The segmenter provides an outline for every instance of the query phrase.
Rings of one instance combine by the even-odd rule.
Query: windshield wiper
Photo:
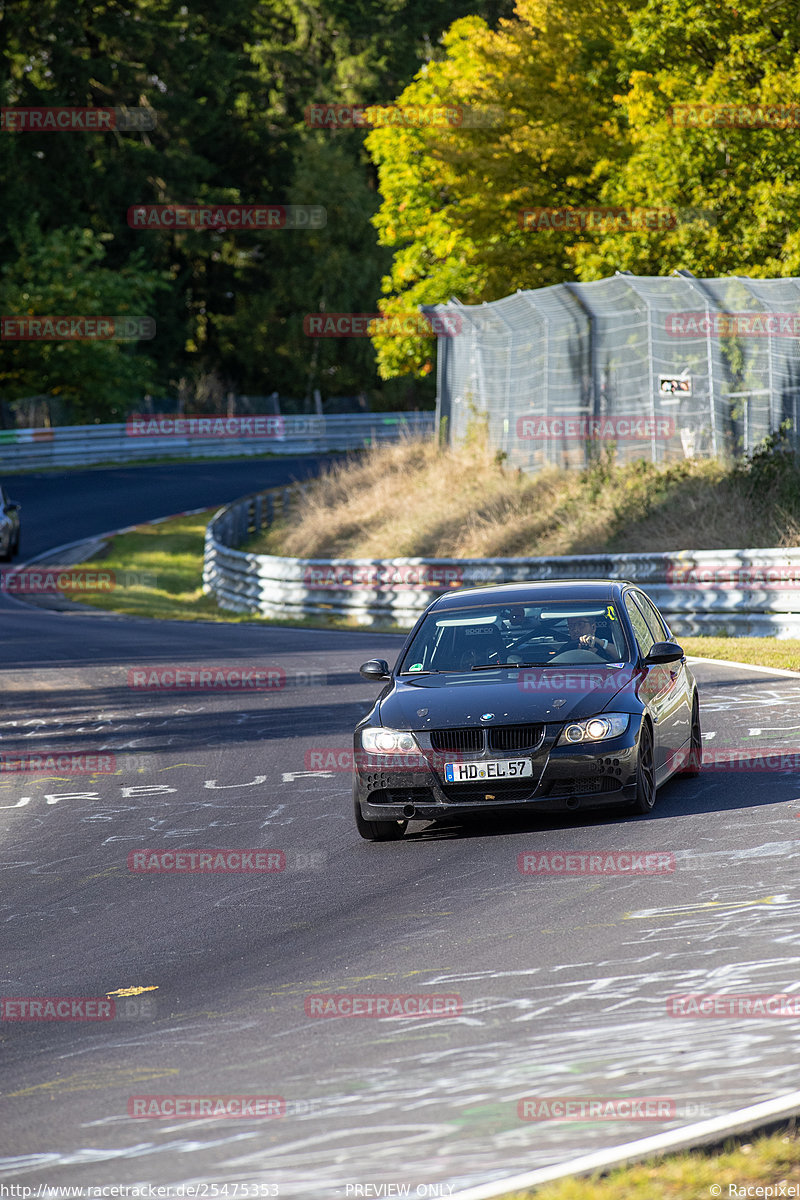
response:
[[[476,671],[500,669],[513,669],[526,668],[547,665],[539,663],[515,663],[507,663],[487,664],[475,665],[471,667],[471,671]]]
[[[409,675],[413,677],[432,674],[453,673],[447,671],[432,669],[431,670],[413,671],[405,671],[398,673],[403,677]]]

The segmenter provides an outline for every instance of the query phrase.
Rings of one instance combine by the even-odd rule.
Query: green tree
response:
[[[122,270],[102,266],[106,251],[101,238],[89,229],[56,230],[43,236],[35,222],[30,221],[21,240],[17,261],[0,269],[0,309],[4,316],[139,316],[152,314],[156,293],[167,286],[157,273],[147,269],[141,254],[133,256]],[[69,402],[76,423],[119,420],[152,384],[154,364],[135,343],[113,340],[5,341],[0,351],[0,398],[12,403],[32,396],[51,395]]]
[[[380,242],[394,250],[392,269],[384,284],[383,310],[390,315],[456,296],[464,302],[491,301],[516,289],[555,283],[569,276],[568,236],[520,228],[519,212],[534,206],[582,205],[597,197],[591,178],[596,161],[619,153],[619,133],[613,101],[615,52],[626,36],[627,15],[620,5],[585,0],[579,5],[561,0],[519,0],[514,20],[503,20],[496,32],[477,16],[457,21],[444,37],[445,58],[428,64],[399,98],[398,104],[456,104],[470,114],[488,113],[490,123],[481,126],[479,114],[451,127],[381,128],[371,132],[366,143],[377,164],[383,202],[376,220]],[[382,376],[430,370],[431,342],[422,338],[376,339]]]
[[[635,206],[708,209],[713,223],[687,221],[656,235],[610,233],[574,247],[570,257],[580,278],[591,280],[624,268],[640,274],[665,274],[681,266],[701,277],[742,273],[759,277],[800,275],[800,144],[797,127],[773,128],[682,127],[671,115],[672,106],[687,104],[786,106],[800,103],[797,67],[800,39],[796,5],[785,1],[722,0],[679,9],[675,0],[659,1],[632,12],[631,36],[620,57],[627,86],[618,101],[630,152],[597,163],[594,176],[600,197],[607,202]]]
[[[132,0],[124,5],[75,0],[23,0],[3,6],[7,74],[0,87],[2,105],[147,106],[156,115],[155,129],[140,133],[0,135],[0,172],[5,182],[6,222],[0,233],[0,265],[15,263],[23,252],[27,215],[35,213],[45,237],[60,229],[87,229],[104,239],[107,268],[122,271],[141,250],[150,268],[169,277],[172,291],[157,296],[158,338],[146,350],[155,363],[155,389],[176,391],[180,383],[218,375],[224,388],[270,393],[275,387],[301,396],[315,385],[326,391],[374,389],[379,383],[368,343],[345,341],[318,346],[316,360],[302,333],[302,316],[326,301],[329,307],[374,311],[388,260],[369,221],[376,207],[375,175],[359,131],[321,132],[305,126],[303,109],[313,101],[358,102],[390,100],[432,52],[443,28],[471,7],[470,0],[443,0],[433,8],[422,0],[228,0],[223,7],[210,0]],[[311,197],[331,210],[321,237],[303,234],[136,231],[125,223],[129,206],[147,203],[304,203]],[[491,19],[507,9],[507,0],[481,0],[478,9]]]
[[[501,109],[506,123],[495,129],[376,129],[366,141],[378,167],[383,203],[375,219],[381,243],[393,251],[392,267],[384,282],[383,309],[389,314],[456,297],[469,304],[570,279],[597,279],[623,269],[656,276],[684,267],[699,275],[797,276],[800,272],[800,144],[795,121],[781,128],[682,127],[670,112],[677,104],[739,104],[783,107],[800,103],[797,69],[800,37],[796,6],[788,0],[705,0],[687,9],[675,0],[628,0],[606,7],[589,0],[568,7],[563,0],[519,0],[515,17],[492,30],[478,17],[457,21],[445,36],[445,56],[420,71],[399,102],[412,104],[447,100]],[[520,208],[586,206],[677,209],[675,226],[627,231],[601,225],[572,230],[523,231],[514,220]],[[431,370],[431,340],[375,338],[383,377]]]

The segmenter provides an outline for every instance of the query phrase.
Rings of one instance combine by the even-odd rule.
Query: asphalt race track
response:
[[[411,1196],[435,1196],[741,1107],[797,1087],[797,1021],[778,1016],[670,1016],[670,995],[797,993],[800,896],[797,886],[798,774],[792,758],[758,758],[755,747],[794,749],[800,727],[800,679],[697,663],[707,750],[738,748],[748,759],[666,786],[650,818],[578,814],[459,827],[413,824],[402,843],[364,844],[354,830],[347,760],[352,726],[378,690],[357,675],[364,658],[393,657],[401,639],[385,635],[145,621],[31,609],[0,595],[0,755],[99,755],[75,761],[87,771],[0,771],[2,1082],[0,1182],[25,1185],[199,1184],[199,1196],[346,1197],[409,1184]],[[25,555],[121,524],[228,499],[301,471],[295,464],[244,464],[211,466],[144,469],[8,480],[10,493],[24,503]],[[145,848],[163,851],[222,849],[273,851],[271,872],[155,874],[129,869],[128,854]],[[518,855],[541,852],[674,854],[674,869],[660,874],[524,874]],[[131,672],[177,666],[269,670],[270,689],[242,691],[142,690]],[[532,1099],[658,1098],[660,1118],[636,1119],[523,1119],[518,1104]],[[131,1117],[136,1097],[263,1097],[267,1116]],[[111,1020],[12,1020],[24,998],[92,998],[139,987],[152,989],[118,1000]],[[421,996],[431,1010],[437,995],[446,1015],[321,1017],[322,995]],[[91,490],[101,475],[113,500],[101,513]]]
[[[22,537],[20,562],[56,546],[137,523],[205,506],[221,505],[258,490],[288,484],[316,473],[320,464],[335,457],[308,456],[297,458],[249,459],[195,463],[169,463],[113,469],[99,468],[83,471],[56,471],[3,475],[0,466],[0,479],[11,497],[22,505]]]

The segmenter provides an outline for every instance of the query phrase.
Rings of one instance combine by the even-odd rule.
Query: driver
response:
[[[616,649],[613,643],[596,635],[596,621],[590,617],[568,617],[567,622],[570,641],[560,647],[558,654],[575,649],[584,649],[592,651],[605,661],[617,660]]]

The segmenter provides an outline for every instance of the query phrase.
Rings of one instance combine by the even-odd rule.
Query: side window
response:
[[[627,593],[625,597],[625,606],[633,628],[639,648],[642,654],[646,656],[656,640],[653,636],[643,615],[635,603],[631,593]]]
[[[656,641],[671,640],[671,635],[665,624],[649,598],[645,594],[638,592],[634,595],[639,605],[642,610],[648,625]]]

